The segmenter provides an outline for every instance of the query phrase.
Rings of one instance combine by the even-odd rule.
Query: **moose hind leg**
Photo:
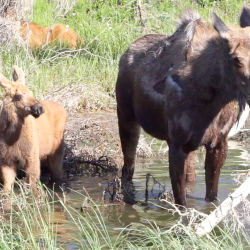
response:
[[[133,173],[134,173],[135,161],[136,150],[140,134],[140,126],[137,122],[136,120],[130,119],[124,119],[124,117],[120,114],[119,110],[117,111],[118,117],[118,121],[119,131],[122,149],[124,157],[124,165],[122,169],[122,179],[128,181],[132,181]]]
[[[187,182],[191,182],[195,181],[195,151],[193,151],[189,153],[185,161],[186,180]]]
[[[169,144],[169,168],[172,187],[175,200],[176,204],[185,206],[186,204],[186,185],[185,187],[186,181],[186,176],[185,161],[187,157],[187,154],[183,152],[183,151],[181,147],[182,146]]]
[[[54,153],[53,155],[48,156],[49,165],[51,174],[51,180],[56,183],[59,184],[60,184],[63,182],[63,178],[64,174],[62,164],[65,152],[65,146],[63,141],[62,141],[57,149]]]
[[[214,147],[212,148],[206,147],[206,153],[205,168],[205,172],[206,178],[205,176],[206,182],[206,195],[205,200],[208,201],[213,201],[216,199],[218,190],[218,184],[220,173],[221,168],[223,165],[226,159],[227,153],[227,140],[223,140]]]

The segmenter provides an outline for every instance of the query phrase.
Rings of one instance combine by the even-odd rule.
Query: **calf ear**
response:
[[[240,17],[240,26],[243,28],[250,26],[250,8],[246,5],[244,5],[242,9],[242,11]]]
[[[221,37],[225,37],[226,39],[226,35],[230,30],[220,18],[213,12],[212,13],[212,22],[213,26],[217,31],[220,35]]]
[[[24,85],[25,85],[25,75],[22,69],[15,65],[13,67],[13,74],[12,72],[13,80],[16,81],[14,82],[19,81]]]
[[[11,81],[10,81],[2,74],[0,74],[0,86],[2,86],[6,91],[11,88],[12,84]]]

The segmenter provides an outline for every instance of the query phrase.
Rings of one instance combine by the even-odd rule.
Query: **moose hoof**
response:
[[[67,188],[68,187],[67,182],[64,178],[59,178],[57,179],[52,179],[48,182],[47,186],[51,189],[57,192],[64,192]]]

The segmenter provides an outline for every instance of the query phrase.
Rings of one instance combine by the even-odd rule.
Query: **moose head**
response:
[[[240,23],[241,29],[229,29],[221,19],[214,13],[212,13],[212,19],[213,25],[221,37],[227,40],[230,48],[230,60],[234,75],[236,80],[235,82],[238,88],[242,93],[245,97],[247,102],[250,103],[250,8],[245,5],[242,10],[240,18]]]
[[[40,116],[40,115],[44,113],[44,109],[40,102],[33,97],[33,93],[25,85],[25,76],[23,70],[16,66],[13,66],[13,78],[14,82],[9,81],[4,75],[0,74],[0,86],[4,87],[5,93],[5,98],[4,103],[8,105],[11,105],[16,108],[12,111],[17,113],[17,115],[21,117],[25,117],[31,114],[32,116],[36,118]]]

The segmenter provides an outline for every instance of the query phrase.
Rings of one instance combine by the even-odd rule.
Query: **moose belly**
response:
[[[237,123],[238,110],[239,109],[235,108],[236,103],[235,102],[231,102],[224,107],[213,120],[210,124],[205,133],[203,137],[202,142],[204,145],[208,145],[212,147],[213,147],[222,140],[228,139],[227,138],[231,129],[231,134],[230,136],[236,133],[237,133],[240,128],[240,127],[237,126],[238,122]],[[244,124],[248,115],[249,110],[250,109],[246,108],[241,115],[240,119],[239,120],[241,128],[244,125]],[[233,127],[236,126],[235,128]]]
[[[142,100],[137,100],[137,101],[134,106],[134,110],[136,118],[136,119],[141,126],[145,132],[158,139],[163,140],[167,140],[167,124],[165,123],[164,114],[164,103],[160,99],[156,102],[147,98],[146,98]]]
[[[27,147],[27,151],[26,150],[20,150],[20,145],[16,144],[12,145],[13,146],[8,146],[5,142],[1,141],[0,144],[0,149],[1,151],[0,156],[1,162],[9,166],[25,168],[23,167],[26,165],[26,161],[25,161],[27,154],[27,152],[28,151],[30,146],[29,144],[24,144],[28,146]]]

